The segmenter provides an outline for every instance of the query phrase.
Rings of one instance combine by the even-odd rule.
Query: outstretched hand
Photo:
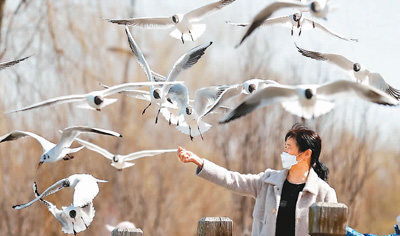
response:
[[[198,157],[197,155],[190,151],[185,150],[185,149],[179,146],[178,148],[177,155],[179,158],[181,162],[186,163],[192,162],[199,166],[199,167],[203,167],[204,162],[202,158]]]

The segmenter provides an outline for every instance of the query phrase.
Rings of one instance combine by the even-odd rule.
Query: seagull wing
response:
[[[170,100],[170,101],[180,109],[187,106],[189,102],[188,91],[187,87],[185,85],[181,84],[178,84],[171,86],[170,89],[169,88],[167,96]]]
[[[192,49],[180,57],[175,63],[170,70],[167,76],[167,81],[175,81],[181,71],[185,70],[191,67],[198,62],[199,59],[204,55],[205,51],[212,43],[212,42],[209,43],[200,45]]]
[[[84,95],[73,95],[63,96],[51,99],[38,103],[22,108],[15,110],[6,112],[6,113],[10,113],[24,111],[39,108],[39,107],[50,106],[65,103],[76,102],[80,102],[85,100],[86,96],[86,94],[82,94]]]
[[[125,31],[127,35],[130,48],[133,53],[134,54],[137,61],[144,71],[147,77],[150,82],[154,81],[150,68],[147,62],[144,57],[143,53],[142,52],[136,43],[131,34],[127,26],[125,26]]]
[[[281,86],[273,85],[260,90],[252,95],[246,99],[238,106],[234,109],[225,115],[219,123],[226,123],[230,121],[238,118],[252,112],[256,109],[261,108],[274,103],[293,98],[297,97],[297,92],[295,87],[289,86],[279,85]]]
[[[254,18],[250,26],[245,34],[242,38],[238,46],[243,43],[244,40],[258,27],[266,20],[276,11],[283,8],[287,8],[289,7],[296,8],[300,10],[307,10],[308,8],[308,4],[300,3],[301,2],[285,1],[277,1],[272,3],[259,12]]]
[[[225,102],[234,97],[238,96],[242,93],[243,89],[243,84],[235,84],[237,85],[232,85],[216,86],[203,88],[196,90],[195,95],[195,109],[200,119],[201,118],[208,114],[224,104]]]
[[[198,62],[198,61],[202,56],[205,52],[205,50],[213,43],[211,42],[209,43],[200,45],[192,49],[180,57],[175,63],[170,70],[167,76],[167,81],[175,81],[181,72],[191,67]],[[163,87],[164,91],[169,91],[170,85],[167,85]]]
[[[368,75],[369,81],[369,85],[374,87],[385,92],[396,99],[396,100],[400,100],[400,90],[394,88],[387,83],[381,75],[380,73],[369,73]]]
[[[285,27],[291,28],[292,26],[291,22],[290,21],[290,16],[285,16],[281,17],[277,17],[265,20],[260,26],[261,27],[265,27],[277,25],[281,25]],[[230,24],[231,25],[245,27],[250,25],[250,23],[235,23],[227,21],[226,23]]]
[[[327,61],[334,64],[347,71],[352,71],[353,66],[354,62],[351,61],[345,57],[341,55],[335,54],[324,53],[306,50],[301,48],[296,45],[296,46],[298,50],[303,56],[311,58],[316,60]]]
[[[73,200],[73,205],[76,207],[83,207],[88,204],[92,202],[99,192],[99,188],[97,182],[95,178],[85,177],[84,177],[76,184],[75,189]]]
[[[221,9],[226,6],[234,2],[236,0],[220,0],[222,1],[214,2],[191,11],[184,15],[187,17],[189,22],[197,22]]]
[[[333,82],[324,84],[317,88],[317,96],[321,98],[331,99],[335,97],[341,97],[343,92],[347,95],[354,94],[365,100],[375,103],[385,105],[390,105],[392,106],[400,104],[397,100],[385,93],[371,86],[351,81],[343,80]]]
[[[97,134],[108,135],[118,137],[122,137],[122,135],[116,132],[108,130],[96,128],[87,127],[83,126],[74,126],[66,128],[62,131],[62,135],[57,145],[61,145],[63,147],[69,147],[77,136],[82,133],[84,132],[99,133]]]
[[[13,208],[16,209],[22,209],[27,207],[31,205],[35,202],[47,196],[55,193],[59,191],[65,187],[64,183],[68,179],[66,178],[57,182],[48,188],[37,197],[33,200],[25,204],[18,205],[14,205]]]
[[[138,159],[143,157],[152,156],[159,154],[165,153],[168,152],[175,152],[178,150],[176,149],[162,149],[158,150],[145,150],[132,153],[127,155],[123,155],[122,158],[123,156],[124,161],[130,161]]]
[[[51,142],[40,136],[30,132],[22,131],[15,130],[7,134],[0,137],[0,142],[11,141],[28,136],[32,137],[33,138],[39,142],[43,148],[43,152],[46,152],[55,146],[55,144]]]
[[[127,25],[144,28],[155,29],[166,29],[170,28],[174,26],[174,24],[171,18],[172,17],[155,17],[157,18],[151,17],[144,17],[140,18],[122,19],[105,19],[111,23]]]
[[[102,94],[103,96],[107,96],[124,91],[131,90],[143,87],[150,86],[160,85],[164,85],[168,84],[169,85],[179,83],[184,83],[182,82],[173,82],[175,81],[170,82],[166,81],[167,82],[133,82],[121,84],[110,87],[107,89],[100,91],[96,91]]]
[[[90,142],[77,138],[75,138],[75,142],[76,141],[87,148],[100,154],[107,158],[107,159],[112,160],[112,159],[114,155],[105,149]]]
[[[309,19],[304,19],[308,24],[315,25],[315,27],[331,35],[343,40],[350,41],[358,42],[358,40],[357,39],[349,38],[342,36],[338,34],[327,28],[319,23],[316,22]]]
[[[6,68],[14,65],[32,56],[28,56],[23,58],[22,58],[6,62],[4,62],[0,63],[0,70],[2,70]]]
[[[149,93],[149,91],[137,90],[125,90],[118,92],[121,94],[132,97],[138,99],[148,101],[152,100],[151,99]],[[111,87],[104,84],[100,83],[99,83],[101,86],[107,89]]]

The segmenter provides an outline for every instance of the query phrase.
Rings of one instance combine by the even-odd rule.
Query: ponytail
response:
[[[310,165],[312,166],[312,167],[319,177],[320,178],[325,181],[327,181],[328,177],[329,171],[328,167],[323,163],[318,160],[316,160],[316,162]]]

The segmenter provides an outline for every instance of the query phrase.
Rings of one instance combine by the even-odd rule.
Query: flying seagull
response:
[[[185,14],[175,14],[170,17],[145,17],[141,18],[121,19],[105,19],[112,23],[127,25],[144,28],[163,29],[167,29],[175,27],[174,29],[170,34],[170,36],[181,40],[183,44],[186,41],[190,40],[194,41],[203,34],[206,28],[206,24],[197,23],[204,18],[216,12],[226,6],[234,2],[236,0],[222,0],[201,7],[197,9],[191,11]]]
[[[295,34],[294,33],[294,29],[298,29],[299,31],[298,35],[300,36],[303,30],[307,30],[318,29],[333,36],[343,40],[350,41],[358,42],[357,39],[350,38],[340,35],[336,33],[319,23],[305,17],[304,17],[302,12],[299,13],[291,14],[292,15],[272,18],[266,20],[260,24],[260,27],[265,27],[277,25],[283,26],[291,29],[291,35]],[[246,27],[250,25],[249,23],[234,23],[227,21],[227,23],[235,26]]]
[[[213,43],[211,42],[209,43],[200,45],[192,49],[180,57],[171,68],[168,74],[165,78],[165,82],[174,82],[182,71],[187,69],[195,65],[205,52],[205,50]],[[144,70],[147,77],[150,82],[154,80],[152,73],[149,66],[144,57],[140,49],[134,40],[128,28],[125,25],[125,29],[130,47],[136,58],[139,64]],[[168,84],[161,87],[152,86],[150,92],[151,100],[149,104],[143,110],[142,114],[144,114],[148,107],[153,103],[159,104],[159,107],[155,122],[157,124],[159,114],[163,104],[167,102],[165,97],[169,90],[172,84]]]
[[[10,61],[0,63],[0,70],[2,70],[6,68],[14,65],[32,56],[28,56],[26,57]]]
[[[252,112],[256,109],[264,107],[278,102],[282,104],[283,108],[289,112],[305,119],[315,118],[328,112],[334,108],[334,104],[332,100],[339,97],[343,97],[347,98],[351,95],[357,95],[361,98],[370,102],[386,105],[395,106],[399,104],[399,102],[385,93],[370,86],[351,81],[343,80],[338,80],[340,81],[331,82],[320,85],[300,85],[296,86],[280,85],[272,85],[263,89],[258,91],[246,99],[238,106],[223,117],[220,121],[220,123],[226,123]]]
[[[332,10],[329,3],[330,0],[314,0],[314,1],[303,3],[305,2],[293,1],[276,1],[270,4],[258,13],[254,18],[247,31],[243,37],[240,42],[236,47],[240,46],[247,37],[257,28],[264,23],[264,21],[268,19],[275,11],[286,8],[295,8],[301,11],[308,11],[314,16],[320,18],[326,18],[327,14]]]
[[[324,53],[306,50],[301,48],[296,45],[297,49],[303,56],[322,61],[326,61],[335,65],[348,72],[357,82],[367,84],[385,92],[396,99],[400,101],[400,90],[394,88],[385,81],[381,74],[377,73],[370,72],[370,71],[360,64],[352,61],[343,56],[338,54]]]
[[[42,203],[47,206],[48,210],[50,211],[60,224],[62,228],[61,228],[64,233],[77,235],[77,233],[86,230],[90,225],[95,215],[95,211],[92,202],[82,207],[76,207],[72,205],[68,207],[63,206],[62,209],[58,209],[56,205],[46,200],[39,198]],[[36,198],[40,197],[40,193],[37,190],[37,185],[35,181],[33,185],[33,189]]]
[[[80,207],[82,208],[93,202],[93,200],[99,192],[98,182],[104,183],[109,181],[105,180],[100,180],[96,178],[89,174],[74,174],[57,182],[48,188],[33,200],[27,203],[18,205],[15,205],[11,208],[18,209],[22,209],[28,207],[37,201],[45,197],[55,193],[66,187],[74,189],[73,203],[71,204],[75,207]]]
[[[118,133],[112,131],[96,128],[87,127],[83,126],[75,126],[64,129],[62,132],[62,135],[57,144],[55,144],[40,136],[30,132],[16,130],[4,135],[0,137],[0,142],[11,141],[19,139],[24,137],[29,136],[35,139],[40,143],[43,148],[43,153],[38,164],[38,169],[44,162],[56,162],[62,159],[67,160],[74,158],[69,154],[77,152],[84,148],[83,146],[76,148],[70,148],[71,145],[75,138],[82,133],[95,133],[104,135],[108,135],[118,137],[122,137],[122,135]]]
[[[70,95],[58,97],[41,102],[22,108],[15,110],[7,112],[5,113],[11,113],[29,110],[34,109],[41,107],[49,106],[66,103],[78,102],[78,108],[94,109],[99,111],[106,106],[111,104],[117,101],[117,99],[111,98],[106,98],[106,97],[125,90],[129,90],[147,86],[159,85],[168,84],[172,84],[169,82],[133,82],[131,83],[126,83],[118,85],[113,86],[103,90],[95,91],[85,94],[80,94]],[[173,84],[177,82],[172,82]]]
[[[94,144],[90,142],[77,138],[75,140],[82,145],[91,150],[97,152],[113,162],[110,164],[117,169],[119,170],[136,165],[133,163],[128,162],[131,161],[142,158],[143,157],[152,156],[169,152],[175,152],[178,150],[176,149],[172,149],[150,150],[145,150],[131,153],[126,155],[114,154],[111,153],[105,149]]]

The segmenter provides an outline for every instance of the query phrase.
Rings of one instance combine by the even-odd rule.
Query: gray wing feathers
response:
[[[6,68],[14,65],[32,56],[28,56],[23,58],[22,58],[6,62],[4,62],[0,63],[0,70],[2,70]]]
[[[127,35],[130,48],[133,53],[134,54],[137,61],[144,71],[147,77],[150,82],[154,81],[150,68],[147,62],[144,57],[144,56],[140,49],[134,40],[127,26],[125,26],[125,31]]]
[[[161,29],[166,29],[170,28],[174,26],[174,24],[171,18],[169,17],[160,17],[154,18],[148,17],[145,17],[141,18],[121,19],[105,19],[108,21],[112,23],[118,24],[127,25],[144,28]]]
[[[217,2],[216,2],[203,6],[185,14],[185,17],[188,17],[190,22],[195,22],[199,21],[207,16],[211,15],[212,14],[226,6],[234,2],[236,0],[222,0]]]

